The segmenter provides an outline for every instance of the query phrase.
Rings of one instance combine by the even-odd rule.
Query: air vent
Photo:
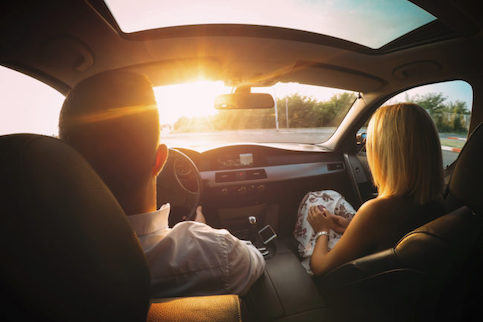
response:
[[[344,168],[343,163],[330,163],[332,164],[328,164],[327,167],[329,171],[342,170]]]

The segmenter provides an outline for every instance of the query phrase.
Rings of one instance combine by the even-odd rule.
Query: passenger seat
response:
[[[448,213],[414,230],[401,239],[393,248],[351,261],[316,279],[319,289],[329,304],[332,320],[341,321],[480,321],[483,314],[483,242],[482,234],[483,204],[483,168],[480,163],[483,158],[483,127],[481,123],[472,133],[458,158],[448,186],[446,204]]]

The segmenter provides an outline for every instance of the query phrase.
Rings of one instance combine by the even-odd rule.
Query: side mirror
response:
[[[228,110],[231,109],[266,109],[273,108],[275,103],[273,98],[270,94],[266,93],[251,93],[251,87],[242,87],[236,89],[235,93],[218,95],[215,99],[215,103],[214,104],[216,109]]]
[[[359,152],[365,152],[365,146],[367,138],[367,133],[365,132],[361,132],[356,134],[356,143],[359,148]]]

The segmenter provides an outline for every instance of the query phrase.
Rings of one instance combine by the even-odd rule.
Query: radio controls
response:
[[[221,194],[226,195],[230,194],[229,193],[229,189],[226,187],[224,187],[220,189]]]
[[[247,187],[245,186],[238,186],[240,187],[236,188],[236,192],[240,194],[245,194],[247,191]]]

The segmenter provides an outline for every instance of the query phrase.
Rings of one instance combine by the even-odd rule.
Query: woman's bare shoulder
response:
[[[362,211],[366,212],[370,211],[371,212],[375,210],[383,209],[394,206],[395,205],[395,201],[391,198],[379,198],[381,197],[373,199],[367,201],[361,206],[359,210]]]
[[[358,213],[363,214],[367,217],[378,217],[385,214],[389,212],[393,213],[399,210],[405,209],[412,206],[409,201],[402,197],[398,197],[390,197],[378,198],[372,199],[364,203],[359,209]]]

